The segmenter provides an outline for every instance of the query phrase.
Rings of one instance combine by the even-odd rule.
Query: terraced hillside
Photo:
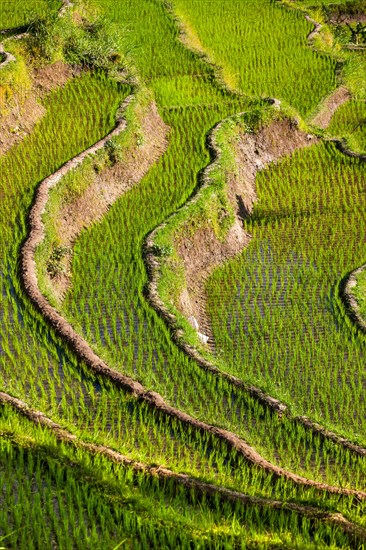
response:
[[[3,548],[366,548],[366,464],[364,335],[365,301],[365,140],[366,60],[361,29],[365,15],[363,1],[334,3],[269,1],[187,0],[84,0],[47,2],[0,3],[2,50],[0,57],[1,292],[0,325],[0,541]]]

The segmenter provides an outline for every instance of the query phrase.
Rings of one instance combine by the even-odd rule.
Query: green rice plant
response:
[[[1,385],[38,403],[43,402],[46,409],[64,412],[67,417],[72,417],[70,403],[80,418],[81,410],[87,411],[98,395],[98,386],[78,364],[77,360],[65,350],[63,345],[48,328],[25,297],[19,278],[16,260],[20,245],[26,233],[26,216],[37,182],[75,154],[106,133],[113,126],[113,111],[121,99],[121,91],[118,86],[100,77],[83,74],[61,90],[55,92],[46,102],[48,114],[38,125],[32,135],[1,159],[2,193],[1,212],[2,227],[1,256],[2,263],[1,324]],[[42,161],[37,162],[38,153],[42,151]]]
[[[310,49],[307,42],[307,35],[311,29],[311,24],[304,20],[303,15],[293,10],[288,10],[275,1],[265,2],[245,2],[237,1],[228,3],[222,0],[198,3],[193,0],[175,0],[173,5],[179,17],[195,30],[205,51],[214,62],[223,68],[223,74],[227,81],[232,81],[235,88],[247,94],[255,96],[271,96],[283,100],[299,111],[303,116],[310,112],[335,86],[335,63],[329,58]]]
[[[31,85],[30,70],[24,59],[20,54],[19,44],[14,41],[8,41],[6,47],[7,51],[15,57],[15,61],[13,61],[7,65],[1,68],[0,89],[0,116],[6,115],[12,107],[21,105],[29,95]]]
[[[49,112],[30,137],[2,159],[3,174],[7,174],[8,185],[2,206],[4,217],[2,248],[4,272],[2,300],[3,308],[1,371],[2,386],[49,412],[53,418],[73,427],[88,437],[103,442],[110,440],[119,448],[135,456],[140,456],[172,466],[179,470],[196,472],[198,476],[210,474],[210,479],[215,480],[218,466],[222,483],[232,483],[232,468],[226,458],[227,452],[215,443],[206,443],[198,433],[192,433],[189,437],[192,442],[188,444],[184,428],[181,424],[165,425],[160,416],[153,416],[147,406],[144,411],[134,398],[128,398],[108,384],[90,374],[63,345],[47,327],[39,315],[24,297],[17,272],[13,267],[19,244],[26,231],[23,215],[32,196],[35,182],[63,161],[63,155],[71,156],[78,147],[86,147],[84,140],[88,132],[96,132],[95,120],[105,121],[94,116],[94,124],[86,131],[73,134],[78,143],[60,141],[63,132],[70,133],[65,123],[75,125],[76,116],[85,117],[84,111],[90,104],[102,107],[100,113],[105,109],[100,97],[92,100],[98,89],[103,97],[112,104],[119,99],[118,88],[112,86],[112,96],[108,95],[109,83],[104,80],[84,75],[64,89],[54,93],[53,100],[47,103]],[[267,474],[261,482],[255,470],[239,467],[237,471],[238,479],[236,487],[248,485],[248,479],[257,479],[252,484],[254,491],[270,491]],[[47,150],[46,160],[55,164],[37,166],[36,173],[32,153],[41,149]],[[207,383],[207,377],[198,371],[195,375],[198,381],[202,378],[201,386]],[[162,357],[161,352],[151,350],[151,358],[155,361]],[[214,396],[220,390],[221,384],[216,381],[210,395]],[[232,399],[232,389],[226,386],[224,400]],[[203,458],[202,449],[211,449],[209,459]],[[134,323],[134,317],[129,311],[125,321],[130,320]],[[292,494],[293,488],[285,484],[285,490]],[[62,105],[64,110],[62,118],[57,116]],[[72,110],[65,118],[65,106]],[[66,101],[69,94],[73,94],[73,101]],[[116,321],[115,327],[116,333],[120,330]],[[96,139],[96,134],[89,134],[90,138]],[[217,119],[223,115],[212,113]],[[103,329],[102,337],[109,332]],[[183,449],[180,441],[185,440]],[[169,334],[165,331],[168,343]],[[206,414],[203,407],[201,415]]]
[[[350,100],[339,108],[333,116],[330,124],[327,130],[331,135],[336,136],[342,139],[345,139],[349,148],[356,152],[362,153],[366,151],[366,102],[362,101]]]
[[[246,548],[258,544],[262,548],[273,547],[274,542],[282,548],[303,548],[305,543],[307,548],[347,548],[351,539],[336,526],[307,518],[286,509],[280,510],[254,503],[228,502],[218,494],[214,498],[180,486],[172,479],[160,480],[148,473],[135,472],[128,467],[111,462],[106,456],[88,453],[84,448],[58,441],[51,432],[24,419],[7,406],[2,406],[0,418],[0,469],[2,506],[0,513],[0,536],[5,533],[11,545],[20,548],[38,548],[53,540],[53,544],[63,548],[81,548],[84,544],[113,549],[122,539],[132,548],[148,547],[155,548],[225,547]]]
[[[23,26],[28,24],[29,20],[37,14],[55,13],[62,7],[62,0],[28,0],[25,2],[18,0],[2,0],[0,7],[0,30],[5,29],[9,29]]]
[[[364,203],[362,182],[363,164],[357,159],[347,158],[330,144],[321,144],[297,152],[258,174],[257,181],[258,201],[247,227],[253,237],[249,246],[238,259],[217,270],[208,283],[208,307],[212,317],[217,346],[230,371],[271,389],[278,397],[292,403],[293,408],[341,430],[343,421],[348,433],[364,437],[365,430],[364,417],[358,404],[362,404],[364,339],[348,319],[338,294],[339,283],[346,274],[364,261]]]
[[[339,464],[347,458],[337,446],[314,454],[308,462],[305,458],[309,452],[309,441],[312,436],[295,427],[293,422],[277,422],[271,413],[256,417],[256,406],[253,399],[201,370],[193,361],[187,359],[171,342],[169,333],[163,323],[145,302],[144,289],[147,279],[141,251],[145,236],[188,198],[196,186],[196,174],[210,161],[205,148],[204,137],[214,124],[229,114],[237,112],[249,104],[243,99],[236,101],[232,99],[219,104],[176,109],[176,105],[162,111],[165,121],[171,128],[169,149],[141,182],[118,200],[100,224],[84,232],[76,243],[73,259],[73,285],[62,306],[63,313],[74,323],[103,359],[116,369],[140,381],[147,387],[159,392],[175,406],[209,422],[221,425],[243,436],[272,460],[305,471],[309,475],[339,483]],[[354,481],[362,486],[364,475],[363,461],[356,459],[353,472],[349,477],[346,469],[342,467],[342,479],[347,483]],[[120,11],[121,25],[128,19],[130,27],[139,26],[141,14],[124,10]],[[182,46],[176,41],[169,53],[169,64],[176,52],[179,61]],[[291,452],[290,435],[294,430],[300,445],[296,452]],[[155,34],[163,32],[162,17],[150,31]],[[153,71],[155,60],[152,56],[148,71]],[[338,459],[330,460],[328,454],[334,452]],[[274,430],[281,434],[278,441],[273,435]],[[186,67],[177,64],[177,71],[181,72]],[[145,56],[149,48],[140,46]],[[146,36],[145,41],[150,45],[151,37]],[[285,396],[288,402],[292,402],[291,396]],[[242,418],[247,418],[248,422],[243,425]],[[152,3],[152,10],[156,10],[156,3]],[[170,39],[166,30],[167,44]]]
[[[73,261],[73,285],[61,309],[111,367],[128,374],[163,395],[172,404],[208,422],[231,429],[252,443],[266,458],[317,479],[348,486],[364,488],[365,460],[305,429],[285,416],[280,417],[225,381],[204,372],[173,345],[169,331],[145,301],[144,290],[147,278],[141,252],[147,233],[185,202],[197,186],[197,175],[210,161],[204,138],[217,122],[252,105],[245,97],[236,98],[214,82],[215,70],[178,42],[178,27],[160,0],[146,0],[137,10],[135,2],[96,1],[110,19],[126,30],[126,42],[143,83],[155,92],[162,117],[171,127],[169,148],[148,175],[113,206],[102,223],[83,233],[76,244]],[[107,443],[134,458],[154,463],[251,494],[317,504],[325,510],[340,511],[361,525],[365,522],[364,505],[349,498],[332,495],[276,478],[251,465],[211,434],[202,433],[156,411],[91,373],[51,330],[24,294],[17,265],[19,249],[27,231],[26,218],[37,183],[70,158],[113,128],[115,109],[129,91],[101,75],[83,74],[46,100],[47,113],[32,134],[0,160],[1,185],[1,241],[0,250],[2,278],[0,340],[0,387],[26,400],[86,440]],[[168,500],[174,510],[165,521],[169,487],[157,488],[155,501],[145,480],[138,475],[138,486],[146,489],[143,512],[131,499],[137,484],[133,484],[119,507],[120,486],[112,495],[112,504],[104,499],[104,488],[115,481],[115,471],[103,461],[92,460],[78,449],[74,454],[66,452],[65,468],[53,464],[49,437],[40,465],[32,451],[21,457],[25,437],[31,430],[9,414],[3,429],[4,439],[17,430],[24,440],[6,448],[7,479],[16,480],[20,505],[16,507],[10,490],[6,496],[11,515],[0,515],[2,528],[26,526],[29,533],[43,525],[34,536],[36,547],[53,538],[66,548],[86,544],[114,548],[125,540],[140,547],[232,546],[286,547],[348,544],[327,526],[314,526],[280,514],[260,516],[255,506],[233,516],[231,507],[225,516],[220,500],[214,512],[210,502],[187,509],[187,494],[181,495],[178,503]],[[282,14],[305,32],[307,26],[291,13],[269,4],[266,14]],[[320,57],[318,68],[326,68],[322,86],[327,89],[333,64]],[[72,175],[65,183],[75,192],[84,184]],[[348,411],[337,423],[341,432],[351,416]],[[25,546],[24,534],[14,535],[14,545]],[[94,491],[91,480],[99,477],[103,490]],[[306,102],[297,95],[295,107],[306,110]],[[356,394],[355,382],[346,396],[347,402]],[[51,476],[40,475],[46,461]],[[252,530],[253,540],[244,537],[244,530]],[[40,514],[47,508],[47,521],[42,523]],[[69,463],[80,466],[75,477]],[[9,459],[13,447],[17,447],[14,462]],[[39,479],[48,478],[46,491]],[[316,103],[316,91],[307,102]],[[59,446],[53,453],[61,460]],[[342,192],[343,205],[350,206]],[[23,475],[26,464],[31,475]],[[346,319],[342,311],[336,319]],[[124,475],[131,482],[131,472]]]
[[[172,18],[168,18],[164,4],[159,0],[148,0],[140,5],[137,10],[134,0],[126,0],[116,3],[111,0],[93,0],[94,4],[99,7],[108,19],[124,28],[127,48],[130,52],[141,79],[148,82],[161,78],[179,77],[188,75],[196,77],[213,75],[213,69],[203,64],[198,57],[177,42],[178,30]],[[191,96],[189,88],[186,92]]]

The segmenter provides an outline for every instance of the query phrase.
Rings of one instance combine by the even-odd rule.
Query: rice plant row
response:
[[[255,499],[236,493],[228,500],[229,492],[208,492],[209,487],[199,483],[197,487],[188,485],[189,478],[180,476],[187,484],[177,483],[177,477],[160,478],[159,469],[155,478],[141,463],[132,467],[118,460],[118,453],[98,451],[96,447],[71,439],[68,444],[59,430],[52,431],[23,418],[6,404],[2,402],[0,419],[1,443],[1,475],[4,479],[1,497],[5,505],[1,509],[8,512],[0,515],[0,531],[3,540],[19,547],[25,547],[27,536],[31,548],[53,544],[65,548],[78,548],[91,543],[113,548],[120,536],[131,547],[148,546],[152,548],[177,544],[183,548],[198,544],[202,547],[247,547],[252,538],[260,541],[265,532],[268,542],[277,537],[284,549],[291,544],[293,548],[307,540],[310,526],[314,544],[343,546],[357,540],[362,541],[365,535],[362,529],[336,514],[311,507],[271,500]]]
[[[97,247],[103,246],[112,259],[109,264],[102,255],[97,263],[100,280],[110,290],[119,290],[122,281],[126,299],[112,313],[110,327],[104,303],[100,304],[93,276],[87,265],[93,254],[93,242],[90,243],[90,257],[81,255],[78,247],[75,259],[76,269],[84,261],[85,275],[85,308],[89,308],[89,315],[79,316],[79,311],[73,317],[107,357],[117,348],[123,360],[113,361],[155,389],[162,388],[172,401],[189,408],[198,416],[211,418],[244,433],[243,420],[260,422],[262,431],[257,440],[271,456],[270,432],[266,433],[269,424],[274,432],[281,422],[247,397],[235,394],[230,386],[215,380],[211,380],[175,350],[163,325],[145,304],[142,290],[146,279],[141,258],[141,246],[145,233],[185,200],[196,184],[195,173],[210,160],[204,148],[204,135],[216,121],[243,108],[247,102],[232,99],[223,91],[210,86],[212,71],[175,42],[176,28],[161,3],[149,1],[138,11],[132,4],[124,1],[121,20],[134,28],[133,36],[146,41],[137,53],[138,65],[147,82],[156,89],[166,118],[174,127],[175,141],[170,157],[161,161],[153,176],[145,178],[143,185],[150,191],[140,203],[133,189],[122,208],[112,209],[102,232],[96,235]],[[185,448],[187,433],[179,424],[166,419],[90,374],[63,345],[24,298],[15,266],[19,245],[25,234],[24,211],[29,207],[35,184],[69,158],[113,125],[113,112],[120,100],[120,90],[113,86],[109,97],[109,84],[93,87],[90,83],[80,95],[76,94],[76,105],[67,105],[75,82],[57,95],[55,105],[49,104],[49,115],[27,142],[11,153],[21,153],[11,166],[10,155],[4,162],[10,184],[5,189],[4,216],[4,333],[2,363],[3,384],[19,395],[24,395],[57,418],[95,439],[115,441],[118,448],[130,447],[129,453],[157,458],[179,470],[191,469],[201,476],[206,472],[215,482],[252,487],[252,491],[291,495],[311,500],[315,494],[310,490],[300,490],[281,480],[275,480],[242,464],[213,440],[192,431],[188,433],[190,444]],[[58,110],[72,107],[70,115],[81,120],[90,116],[90,105],[98,105],[94,128],[80,126],[73,143],[61,137],[72,134],[66,124],[75,123],[66,117],[62,125]],[[353,463],[356,474],[351,484],[362,485],[362,462],[330,445],[330,453],[318,438],[322,456],[337,456],[341,464]],[[185,153],[195,164],[177,189],[172,186],[184,173],[187,165],[176,162]],[[206,106],[203,110],[191,97],[187,77],[191,78]],[[34,152],[39,146],[44,147],[44,165],[34,166]],[[114,255],[116,230],[120,227],[120,242],[126,243],[119,255]],[[141,214],[140,225],[129,218],[127,208],[132,207]],[[196,391],[183,396],[182,383],[197,383]],[[160,371],[168,366],[176,381],[176,386],[165,381],[170,377]],[[164,77],[177,74],[176,84],[169,88]],[[157,184],[165,168],[170,168],[160,188]],[[165,33],[159,50],[156,39],[164,27]],[[184,136],[183,124],[192,129],[192,135]],[[154,194],[160,192],[160,200],[149,206]],[[161,212],[161,197],[170,197]],[[124,342],[132,333],[135,339],[128,346]],[[345,499],[343,504],[350,514],[352,505]],[[146,32],[148,19],[154,20],[154,26]],[[152,336],[151,346],[147,350],[143,343]],[[329,504],[330,496],[315,496]],[[95,289],[94,301],[89,300],[91,288]],[[186,369],[190,378],[181,380]],[[102,122],[104,109],[110,114]],[[104,301],[110,307],[107,292]],[[80,293],[80,283],[76,281],[76,288]],[[14,379],[14,368],[20,376]],[[210,410],[201,402],[207,400]],[[230,405],[231,418],[226,418]],[[255,438],[255,428],[249,437]],[[93,323],[94,332],[87,327]],[[68,300],[66,309],[72,307]]]
[[[248,399],[234,391],[234,398],[241,412],[233,414],[233,409],[228,407],[226,395],[232,394],[233,389],[220,382],[220,387],[228,387],[221,394],[216,391],[218,381],[209,377],[188,360],[170,343],[169,334],[162,323],[147,306],[143,294],[146,276],[141,254],[145,234],[176,208],[173,201],[177,197],[175,205],[181,204],[195,186],[195,175],[208,161],[201,138],[215,122],[223,118],[225,111],[218,112],[219,105],[211,105],[205,108],[192,107],[177,109],[174,101],[173,109],[164,108],[164,119],[172,127],[170,148],[165,156],[142,182],[118,201],[100,225],[84,233],[76,245],[74,257],[74,283],[70,295],[66,297],[63,312],[74,322],[80,323],[84,335],[108,364],[158,391],[175,406],[214,423],[218,423],[245,437],[268,455],[273,460],[273,450],[269,455],[266,449],[273,434],[262,425],[265,442],[258,436],[258,426],[243,425],[242,418],[249,414]],[[133,23],[139,28],[141,14],[123,10],[120,14],[122,23],[128,17],[130,27]],[[162,31],[161,25],[167,16],[159,18],[150,32],[158,34]],[[289,447],[285,444],[280,460],[288,460]],[[182,47],[177,43],[173,43],[171,53],[177,52],[179,57]],[[231,113],[239,110],[241,104],[230,104]],[[199,125],[204,116],[211,117],[202,129]],[[197,151],[203,156],[199,162],[191,155]],[[147,66],[152,72],[155,61],[153,57]],[[162,206],[160,196],[167,196],[167,202]],[[150,47],[143,47],[142,51],[145,58]],[[184,65],[177,63],[177,71],[183,71]],[[147,44],[151,44],[152,37],[147,35],[145,39]],[[151,3],[151,11],[157,9],[157,3]],[[183,385],[182,376],[188,377]],[[179,160],[185,163],[180,169]],[[174,177],[175,186],[170,185]],[[166,30],[165,36],[170,36]]]
[[[177,14],[185,24],[194,29],[205,51],[214,62],[223,68],[224,78],[239,90],[251,96],[273,97],[283,100],[301,113],[304,118],[335,86],[335,62],[331,58],[309,48],[307,38],[313,26],[305,20],[301,12],[286,9],[278,2],[273,1],[259,2],[243,2],[239,0],[228,3],[222,0],[198,3],[194,0],[174,0],[173,5]]]
[[[208,548],[250,548],[254,544],[262,548],[273,547],[274,541],[283,548],[303,548],[305,541],[308,548],[345,548],[360,539],[361,529],[351,525],[354,532],[349,534],[343,529],[347,522],[340,526],[332,521],[332,513],[320,513],[319,517],[303,517],[303,508],[289,505],[283,508],[260,502],[229,502],[217,494],[214,498],[178,485],[172,480],[162,481],[143,472],[137,472],[113,462],[102,454],[91,454],[77,445],[73,446],[58,440],[52,433],[23,419],[7,406],[2,405],[0,419],[1,443],[0,476],[2,480],[0,523],[0,534],[3,545],[21,548],[59,547],[64,548],[80,548],[93,545],[99,548],[115,548],[121,544],[133,548],[150,547],[189,548],[193,547]]]
[[[274,166],[260,172],[257,178],[258,201],[247,226],[253,237],[249,246],[238,259],[218,270],[208,282],[208,305],[212,318],[217,345],[231,371],[274,390],[275,395],[291,401],[295,408],[322,422],[340,429],[343,422],[356,437],[364,434],[365,428],[362,410],[364,379],[364,339],[348,317],[339,296],[338,288],[343,276],[364,261],[365,247],[364,243],[363,166],[361,160],[348,158],[336,150],[334,145],[321,143],[309,149],[294,153]]]
[[[162,463],[175,464],[178,469],[188,470],[192,468],[192,449],[198,444],[196,454],[198,475],[202,475],[202,450],[206,445],[199,434],[194,434],[193,445],[183,452],[181,445],[175,442],[175,438],[187,437],[179,425],[169,424],[168,431],[159,415],[155,419],[148,409],[141,419],[141,406],[132,398],[128,399],[88,373],[64,347],[44,324],[42,320],[25,299],[20,286],[17,272],[11,269],[11,254],[17,254],[18,245],[13,249],[14,234],[20,241],[25,232],[24,224],[16,231],[22,210],[17,202],[23,199],[23,205],[30,201],[33,192],[32,179],[25,188],[26,196],[22,195],[21,184],[27,179],[20,169],[27,171],[29,179],[34,177],[29,167],[32,162],[31,157],[28,162],[16,164],[18,168],[13,173],[15,184],[19,181],[17,192],[11,193],[11,184],[7,189],[8,193],[7,200],[3,203],[5,218],[11,223],[10,212],[18,216],[13,224],[13,233],[3,241],[5,265],[9,274],[4,280],[3,312],[6,317],[2,359],[3,387],[11,388],[12,392],[29,399],[51,413],[52,418],[60,418],[71,426],[75,425],[90,437],[98,437],[103,441],[109,437],[118,442],[118,446],[127,449],[129,453],[150,454],[153,460],[158,457],[157,447],[161,446],[160,459]],[[49,105],[49,119],[45,118],[31,137],[2,160],[5,168],[16,151],[23,160],[27,159],[26,152],[30,142],[35,149],[38,143],[49,150],[48,160],[52,160],[52,150],[58,152],[63,150],[53,145],[63,135],[62,128],[57,125],[56,111],[62,98],[66,98],[74,86],[83,93],[76,95],[77,103],[69,105],[82,115],[82,97],[88,102],[94,84],[102,90],[107,99],[106,89],[102,86],[107,82],[90,79],[90,75],[84,75],[63,90],[54,94],[58,101]],[[209,444],[208,472],[213,466],[216,473],[219,463],[228,472],[221,480],[227,484],[232,478],[232,469],[227,462],[227,452],[218,449],[218,455],[211,450],[218,444]],[[50,121],[54,120],[53,133],[48,136],[44,129],[48,127]],[[91,91],[87,94],[81,82],[90,82]],[[39,340],[32,340],[31,335],[36,333],[43,342],[40,347]],[[14,368],[21,364],[22,370],[17,369],[18,376],[14,379]],[[242,475],[243,468],[237,468],[238,475]],[[52,108],[56,109],[52,119]],[[118,93],[113,101],[119,100]],[[289,486],[290,493],[294,489]]]
[[[346,139],[348,147],[352,150],[359,153],[366,153],[366,101],[361,101],[351,100],[340,107],[332,118],[328,131],[331,135]]]
[[[141,417],[142,406],[132,398],[127,398],[102,381],[90,376],[46,326],[24,297],[16,271],[11,271],[11,253],[17,254],[18,244],[14,252],[14,235],[20,240],[25,233],[24,223],[16,232],[17,225],[13,223],[13,233],[3,242],[5,265],[9,271],[4,280],[4,294],[3,298],[5,321],[3,325],[5,332],[3,342],[2,367],[3,385],[18,395],[23,396],[51,413],[52,418],[58,418],[92,437],[98,437],[103,441],[109,437],[117,441],[117,445],[133,453],[138,452],[156,458],[158,445],[161,445],[161,463],[176,464],[179,469],[192,468],[192,448],[183,452],[181,446],[174,442],[174,437],[186,437],[181,427],[169,424],[169,429],[165,428],[159,415],[155,419],[147,407],[145,416]],[[55,124],[50,139],[44,129],[50,121],[45,118],[29,139],[17,147],[16,151],[23,154],[20,158],[27,159],[26,153],[30,141],[34,148],[39,143],[48,148],[49,154],[47,158],[51,160],[54,143],[63,135],[62,128]],[[27,204],[20,185],[15,194],[9,184],[7,200],[3,204],[5,214],[12,212],[21,218],[20,199]],[[89,96],[78,80],[53,96],[58,98],[67,97],[71,88],[81,86],[82,95],[77,95],[77,112],[82,113],[82,97],[88,101]],[[230,474],[223,483],[232,478],[232,468],[225,463],[227,454],[219,450],[217,457],[212,451],[215,445],[210,444],[209,462],[216,465],[221,464]],[[193,446],[199,445],[196,453],[198,472],[202,472],[202,438],[194,433]],[[33,177],[29,168],[32,159],[28,162],[16,164],[18,172],[12,172],[24,184],[25,175],[19,169],[29,170],[28,177]],[[50,103],[49,119],[56,121],[55,112],[52,119],[52,107],[58,108],[60,102]],[[25,190],[30,201],[33,190],[31,180]],[[104,95],[103,82],[96,79],[96,86],[100,85]],[[32,333],[42,339],[41,347],[39,340],[32,340]],[[10,159],[9,155],[3,158],[3,168]],[[90,76],[84,74],[82,81],[89,82]],[[10,206],[10,199],[13,209],[5,209],[6,205]],[[237,471],[240,476],[243,469],[238,467]],[[90,82],[91,90],[94,83],[92,78]],[[54,151],[63,151],[58,146]],[[10,158],[14,159],[14,149]],[[14,378],[14,368],[18,370]],[[168,440],[164,434],[170,434]],[[22,365],[21,371],[17,365]],[[152,439],[154,433],[158,435]]]

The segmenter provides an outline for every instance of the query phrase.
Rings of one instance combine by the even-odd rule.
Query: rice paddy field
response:
[[[55,12],[62,7],[62,0],[28,0],[25,2],[18,0],[2,0],[0,11],[0,30],[10,29],[18,27],[27,26],[32,18],[36,15],[44,14],[46,12],[44,11]]]
[[[343,51],[330,24],[327,47],[308,38],[314,27],[305,14],[325,24],[326,8],[318,2],[199,0],[81,0],[67,1],[0,3],[0,29],[27,28],[30,34],[5,43],[17,58],[0,69],[10,93],[0,123],[1,296],[0,300],[0,547],[6,549],[141,548],[366,549],[366,514],[365,335],[356,324],[342,293],[348,275],[366,262],[365,148],[364,51]],[[199,341],[177,304],[188,273],[174,239],[195,239],[197,234],[218,235],[212,242],[224,242],[235,219],[246,236],[246,245],[231,259],[226,258],[205,273],[202,295],[195,296],[210,329],[209,346]],[[247,154],[250,170],[243,177],[253,178],[253,203],[244,216],[230,200],[230,181],[240,170],[236,149],[278,120],[288,122],[289,136],[301,131],[307,146],[283,153],[277,161],[253,164],[257,149]],[[43,115],[19,137],[19,101],[15,87],[20,62],[31,83],[26,99],[34,94]],[[77,166],[66,169],[63,179],[48,180],[46,204],[35,217],[43,181],[112,131],[123,116],[127,127]],[[81,204],[89,221],[94,203],[87,193],[92,187],[109,205],[93,223],[81,223],[84,214],[66,217],[73,237],[66,245],[61,222],[68,208]],[[360,83],[358,96],[350,85],[348,100],[334,107],[326,130],[311,124],[337,86],[356,81]],[[216,183],[204,189],[205,172],[217,153],[210,137],[219,129]],[[157,308],[149,290],[153,274],[149,253],[158,267],[161,308]],[[149,141],[158,125],[167,131],[155,160]],[[23,263],[30,232],[38,235],[31,269]],[[360,311],[366,311],[363,274],[356,290]],[[132,180],[142,156],[146,155],[144,176]],[[281,149],[283,137],[279,131],[267,146]],[[42,40],[56,50],[41,58]],[[156,245],[149,252],[147,242],[156,231]],[[195,343],[196,353],[187,353],[186,341]],[[18,137],[6,148],[8,134]],[[42,294],[51,305],[42,307]]]
[[[357,101],[351,100],[340,107],[333,116],[331,122],[329,129],[334,135],[340,136],[346,139],[348,143],[352,146],[352,150],[362,153],[366,152],[366,103],[363,101]]]

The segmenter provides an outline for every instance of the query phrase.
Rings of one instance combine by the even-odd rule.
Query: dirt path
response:
[[[42,306],[46,307],[48,303],[39,291],[36,273],[36,266],[34,257],[34,253],[37,247],[42,241],[44,237],[44,226],[42,220],[42,216],[48,199],[49,189],[55,186],[67,173],[81,164],[87,156],[91,155],[103,148],[107,141],[123,132],[126,127],[126,122],[121,116],[117,121],[116,125],[113,131],[95,144],[87,149],[65,164],[58,170],[40,183],[35,195],[35,200],[30,213],[30,232],[26,241],[22,249],[22,265],[24,282],[27,290],[35,300],[39,299]],[[121,107],[122,112],[132,100],[134,96],[129,96],[124,102]]]
[[[333,116],[339,107],[348,101],[351,97],[349,90],[345,86],[341,86],[334,90],[330,95],[326,97],[320,109],[316,115],[311,119],[310,124],[321,128],[326,129],[329,125]]]
[[[249,243],[252,237],[243,230],[243,221],[251,214],[254,204],[257,200],[255,183],[257,172],[297,149],[311,145],[315,140],[309,135],[298,130],[289,120],[276,122],[262,128],[255,134],[242,133],[235,142],[231,145],[235,153],[236,161],[236,169],[229,175],[227,183],[227,197],[236,216],[236,220],[230,229],[226,238],[222,241],[217,238],[213,229],[206,228],[199,230],[191,237],[182,239],[179,244],[178,253],[183,260],[186,275],[188,296],[191,296],[190,304],[197,306],[191,309],[181,307],[181,313],[187,317],[191,315],[197,317],[200,327],[203,323],[210,324],[206,311],[206,301],[200,302],[200,298],[205,296],[205,284],[208,278],[215,268],[241,252]],[[222,124],[220,123],[211,135],[208,144],[215,160],[209,166],[203,176],[204,183],[203,188],[211,183],[209,173],[220,160],[221,153],[217,145],[216,135]]]
[[[359,526],[347,520],[342,514],[328,512],[316,507],[303,505],[284,501],[252,496],[210,483],[203,482],[186,474],[177,473],[161,466],[152,466],[148,464],[133,460],[109,447],[85,442],[73,434],[62,428],[59,424],[55,423],[41,412],[30,408],[26,403],[5,393],[0,392],[0,403],[10,405],[20,413],[34,423],[44,426],[54,434],[58,440],[78,447],[93,455],[102,455],[114,462],[120,464],[137,472],[162,479],[171,479],[188,489],[193,489],[202,494],[213,496],[218,495],[225,500],[232,502],[240,502],[247,505],[278,510],[286,510],[294,512],[310,519],[316,519],[340,527],[345,533],[357,538],[358,542],[366,541],[366,530]]]
[[[307,36],[308,41],[311,41],[319,34],[322,27],[322,25],[318,22],[310,17],[310,16],[306,14],[305,16],[304,16],[307,21],[314,25],[314,28]]]

